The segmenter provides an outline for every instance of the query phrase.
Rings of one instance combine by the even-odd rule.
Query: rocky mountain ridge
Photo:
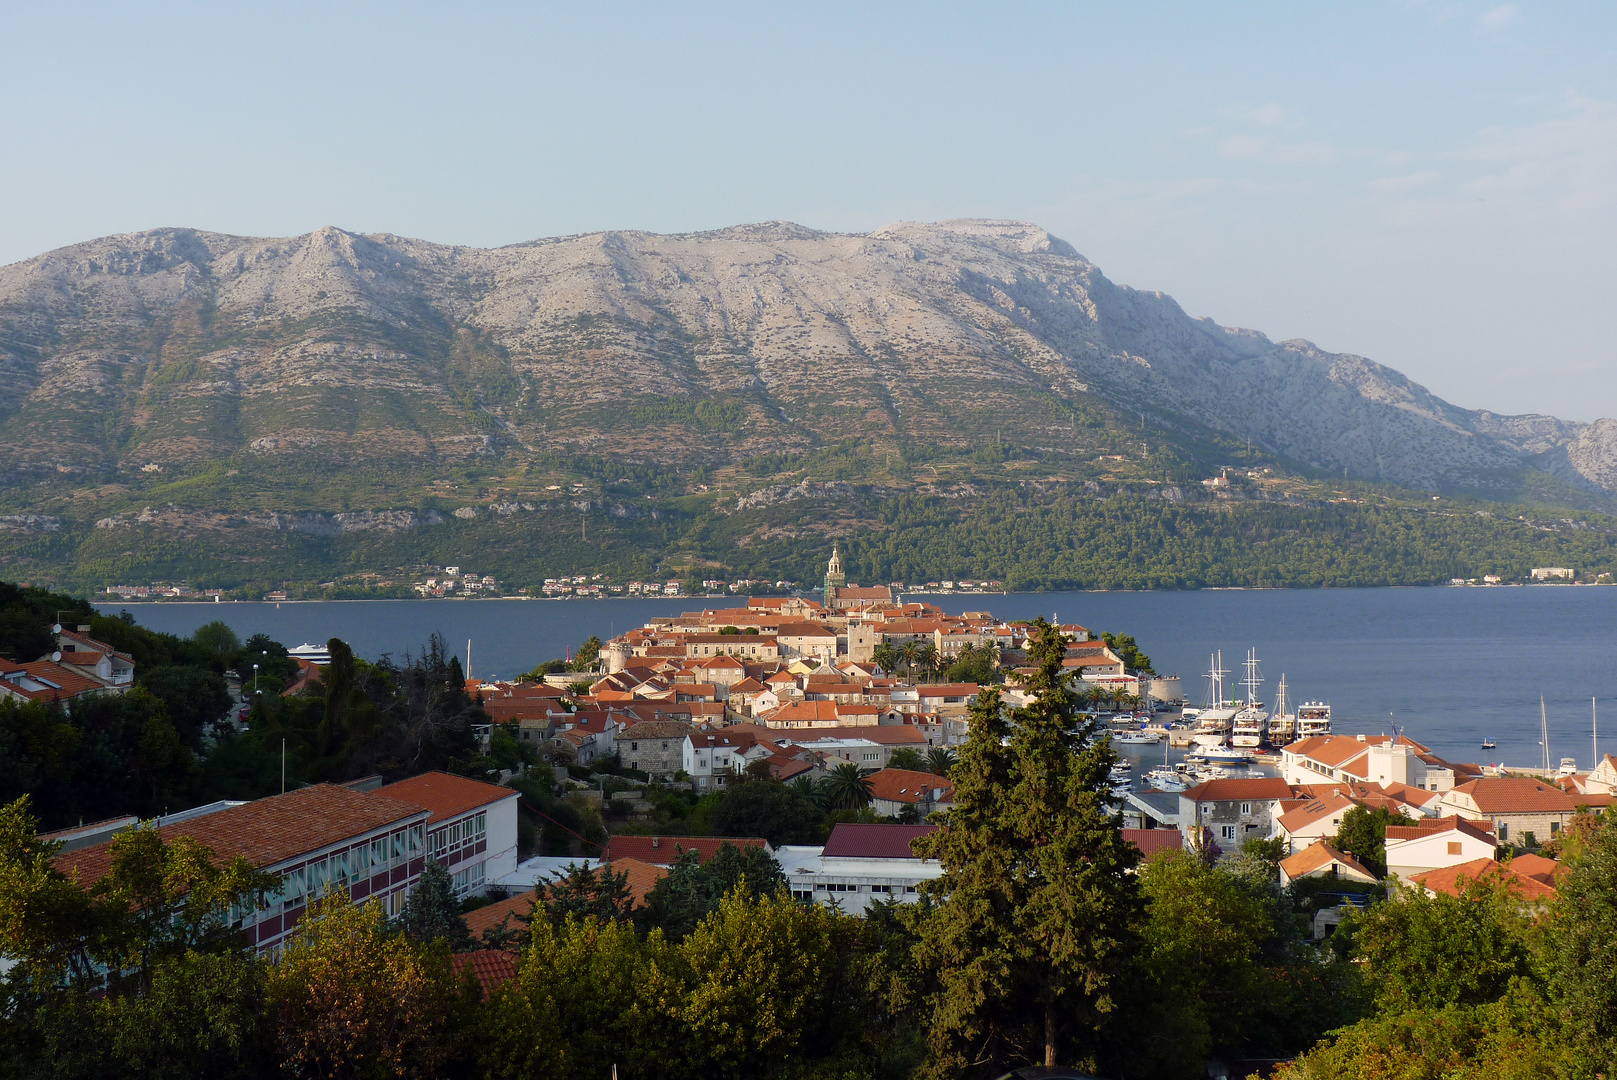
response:
[[[1068,244],[1025,222],[971,220],[893,225],[866,235],[830,234],[779,221],[682,236],[610,231],[483,250],[326,228],[294,239],[254,239],[176,228],[98,239],[0,268],[0,469],[13,474],[84,476],[241,456],[349,468],[369,462],[449,462],[527,451],[664,463],[736,462],[761,453],[800,453],[855,436],[874,445],[1019,445],[1077,455],[1090,452],[1095,417],[1140,415],[1145,440],[1242,439],[1300,467],[1420,488],[1510,491],[1528,469],[1592,490],[1617,494],[1617,424],[1462,410],[1374,361],[1188,317],[1170,297],[1114,284]]]

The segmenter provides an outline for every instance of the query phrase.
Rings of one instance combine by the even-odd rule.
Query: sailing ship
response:
[[[1268,741],[1271,746],[1280,747],[1291,743],[1296,738],[1296,716],[1287,711],[1288,705],[1287,679],[1283,672],[1278,685],[1275,703],[1270,717],[1268,731]]]
[[[1253,647],[1244,663],[1246,674],[1241,684],[1246,688],[1246,698],[1243,706],[1232,719],[1231,737],[1230,742],[1233,747],[1244,749],[1258,749],[1267,734],[1268,713],[1261,708],[1262,703],[1257,699],[1257,691],[1263,681],[1258,674],[1259,661]]]
[[[1224,700],[1223,680],[1228,671],[1222,667],[1222,651],[1210,658],[1208,706],[1199,713],[1192,741],[1197,748],[1212,749],[1224,746],[1228,741],[1236,714],[1240,711],[1239,703]]]

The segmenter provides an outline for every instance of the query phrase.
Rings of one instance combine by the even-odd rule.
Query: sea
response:
[[[1221,651],[1228,695],[1237,695],[1248,650],[1255,650],[1264,682],[1257,697],[1269,701],[1283,673],[1291,703],[1316,700],[1330,703],[1336,733],[1385,733],[1395,728],[1453,761],[1538,766],[1546,755],[1540,739],[1540,698],[1548,714],[1550,762],[1573,756],[1584,770],[1594,763],[1597,711],[1606,712],[1610,749],[1617,752],[1617,587],[1547,586],[989,594],[918,597],[951,612],[987,611],[1000,618],[1021,619],[1042,615],[1100,631],[1132,634],[1159,673],[1180,675],[1188,703],[1198,706],[1207,695],[1206,673]],[[363,658],[419,653],[430,635],[437,632],[475,675],[508,678],[567,652],[592,634],[605,639],[660,615],[736,604],[732,598],[665,599],[553,600],[433,600],[102,604],[110,614],[127,608],[143,626],[184,636],[213,619],[228,623],[243,639],[261,631],[289,646],[341,637]],[[1483,739],[1495,740],[1497,749],[1481,750]]]

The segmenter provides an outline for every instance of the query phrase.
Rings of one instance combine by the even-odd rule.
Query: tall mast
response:
[[[1541,742],[1544,758],[1544,767],[1547,773],[1551,767],[1551,761],[1547,727],[1547,712],[1543,695],[1541,695]]]
[[[1247,689],[1246,705],[1253,708],[1256,704],[1256,691],[1263,681],[1257,674],[1259,662],[1256,656],[1256,648],[1251,648],[1244,664],[1246,671],[1246,677],[1242,683]]]
[[[1592,755],[1591,771],[1598,766],[1600,760],[1598,752],[1598,727],[1597,704],[1596,698],[1592,697],[1591,702],[1592,724]]]

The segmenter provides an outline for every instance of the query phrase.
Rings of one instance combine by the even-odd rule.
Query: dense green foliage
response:
[[[1557,897],[1530,901],[1507,879],[1473,881],[1456,897],[1405,890],[1337,932],[1362,963],[1375,1004],[1374,1014],[1332,1035],[1282,1074],[1289,1080],[1366,1080],[1391,1076],[1416,1080],[1547,1077],[1556,1080],[1594,1080],[1617,1071],[1617,952],[1611,930],[1617,911],[1617,816],[1580,815],[1575,842],[1562,848],[1566,874],[1556,876]]]
[[[1159,484],[1109,482],[1090,490],[1073,479],[1017,482],[973,464],[943,493],[852,475],[866,484],[740,509],[733,499],[679,474],[646,475],[644,467],[566,460],[556,465],[588,479],[589,498],[576,504],[550,496],[519,512],[456,518],[447,513],[462,502],[478,505],[535,482],[475,468],[460,476],[455,500],[439,499],[433,477],[360,472],[340,482],[374,479],[375,489],[327,490],[340,478],[312,476],[300,484],[248,470],[233,478],[214,472],[130,494],[144,503],[164,498],[202,514],[259,502],[327,511],[357,505],[438,513],[442,523],[395,531],[277,531],[242,523],[204,529],[135,521],[110,529],[68,516],[55,533],[0,533],[0,566],[8,573],[86,591],[121,582],[179,581],[255,594],[272,587],[325,596],[407,595],[431,564],[462,563],[515,588],[561,574],[602,573],[620,581],[660,575],[816,582],[823,571],[827,532],[842,537],[848,578],[862,583],[997,579],[1013,589],[1299,587],[1431,584],[1495,573],[1516,581],[1537,565],[1572,566],[1591,574],[1617,571],[1617,521],[1600,513],[1449,499],[1367,485],[1301,486],[1289,497],[1212,499],[1194,486],[1170,499]],[[808,462],[786,480],[815,475]]]

